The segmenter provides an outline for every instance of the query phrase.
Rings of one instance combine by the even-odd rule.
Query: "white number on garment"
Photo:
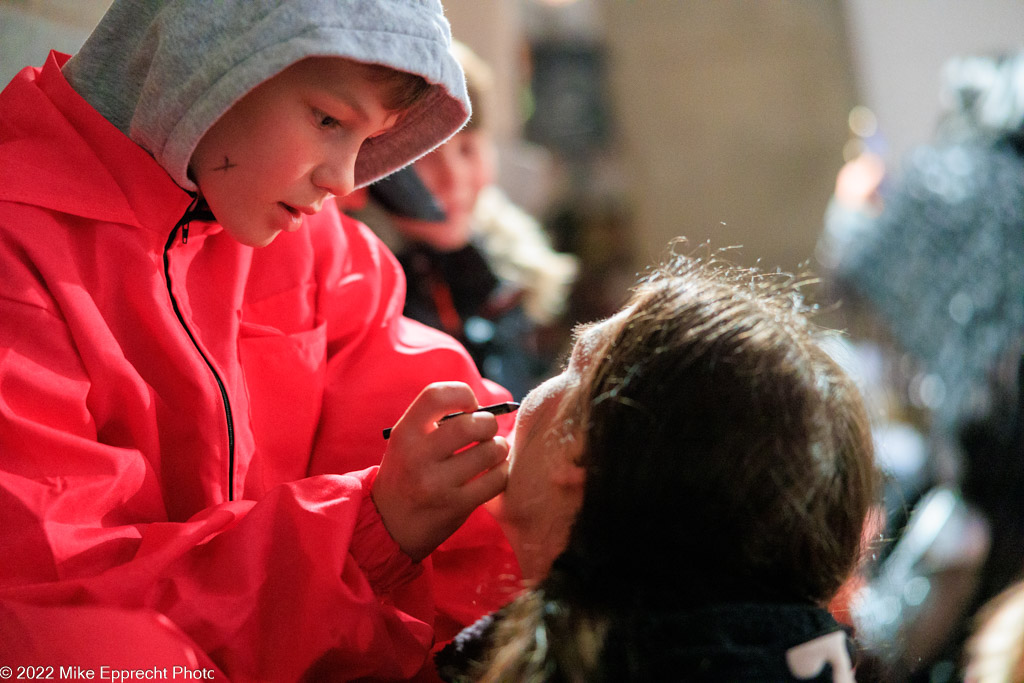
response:
[[[852,666],[846,646],[846,634],[842,631],[837,631],[791,648],[786,652],[786,660],[792,674],[799,679],[810,679],[820,674],[827,662],[832,666],[834,683],[855,683],[852,672]]]

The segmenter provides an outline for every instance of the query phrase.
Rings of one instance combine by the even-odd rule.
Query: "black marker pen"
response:
[[[475,412],[487,412],[496,415],[501,415],[513,412],[519,408],[520,404],[516,402],[506,402],[488,406],[480,407],[473,411],[457,412],[446,415],[438,420],[438,424],[442,423],[447,420],[458,416]],[[387,428],[383,430],[383,439],[388,439],[393,428]]]

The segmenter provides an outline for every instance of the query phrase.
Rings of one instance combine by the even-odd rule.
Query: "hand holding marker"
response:
[[[481,407],[472,412],[487,412],[496,415],[501,415],[513,412],[519,408],[520,404],[515,402],[507,402]],[[467,412],[456,412],[444,416],[437,422],[440,424],[449,419],[462,415],[467,414]],[[383,435],[384,439],[388,439],[392,430],[390,427],[383,430]]]

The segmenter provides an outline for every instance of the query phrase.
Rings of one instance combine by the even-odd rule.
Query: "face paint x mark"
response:
[[[218,171],[222,171],[226,172],[228,170],[237,166],[237,164],[230,163],[230,162],[227,156],[224,156],[224,163],[222,166],[214,168],[213,170]]]

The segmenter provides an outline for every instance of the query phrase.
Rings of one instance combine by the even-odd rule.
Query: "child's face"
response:
[[[310,58],[300,61],[253,89],[237,102],[205,134],[196,147],[190,166],[191,174],[219,223],[238,241],[251,246],[267,246],[282,230],[295,231],[301,227],[304,215],[316,213],[330,196],[343,196],[354,190],[355,162],[361,146],[368,139],[389,130],[399,115],[385,108],[386,85],[370,77],[366,66],[340,58]]]
[[[495,160],[493,142],[483,130],[466,130],[458,133],[442,146],[415,162],[414,167],[424,184],[446,212],[447,218],[441,222],[428,222],[401,218],[396,221],[399,228],[408,237],[427,244],[441,251],[454,251],[466,245],[471,237],[471,217],[481,190],[493,181]]]
[[[576,417],[573,406],[586,399],[585,379],[588,369],[602,357],[630,314],[629,308],[608,319],[580,329],[568,364],[560,374],[546,381],[527,395],[518,411],[509,459],[508,481],[498,509],[498,515],[527,579],[539,579],[546,575],[554,558],[564,550],[570,529],[581,502],[585,471],[577,462],[584,446],[580,424],[566,424],[566,418]]]

